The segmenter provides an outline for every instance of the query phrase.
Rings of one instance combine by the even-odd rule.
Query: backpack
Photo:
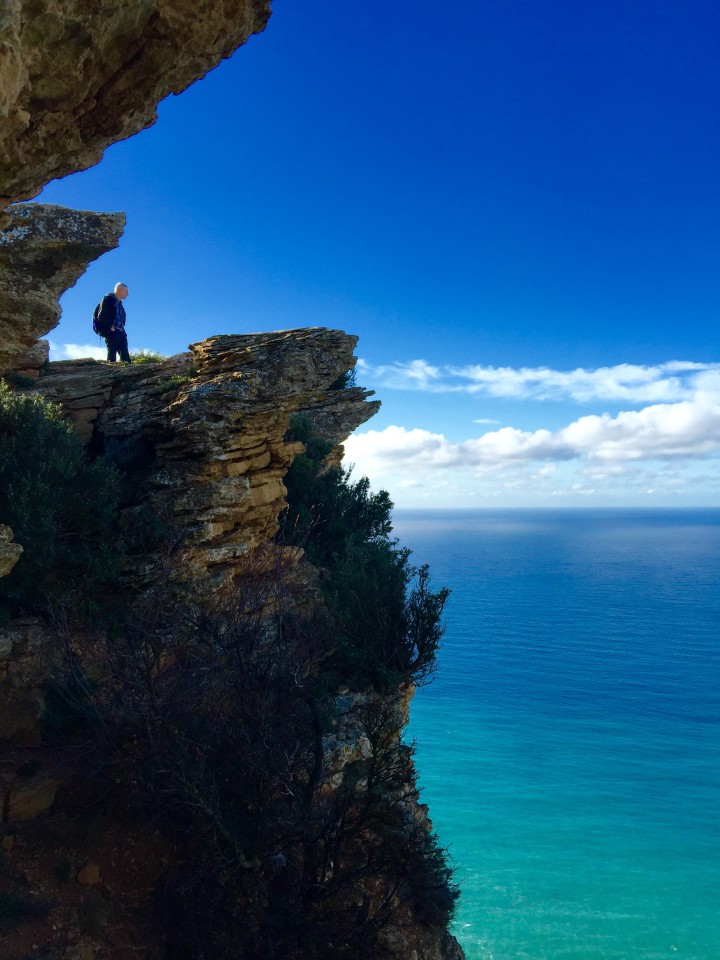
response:
[[[106,322],[102,317],[102,309],[103,301],[98,303],[93,312],[93,332],[101,337],[106,338],[109,336],[110,332],[109,328]]]

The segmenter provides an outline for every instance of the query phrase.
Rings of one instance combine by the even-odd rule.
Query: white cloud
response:
[[[528,432],[507,426],[460,442],[450,441],[442,434],[396,426],[351,436],[345,444],[347,457],[358,469],[371,475],[377,471],[497,468],[529,462],[559,463],[571,460],[615,465],[628,462],[702,458],[720,451],[720,391],[697,391],[692,399],[670,404],[655,404],[636,411],[624,411],[613,417],[607,414],[582,417],[555,431],[543,429]]]
[[[720,449],[720,398],[714,394],[699,392],[694,399],[673,404],[656,404],[637,411],[623,411],[613,418],[606,414],[581,418],[559,432],[570,448],[593,459],[613,461],[705,456]]]
[[[650,366],[626,363],[593,369],[577,368],[566,372],[545,367],[519,368],[476,365],[454,366],[433,366],[423,359],[374,367],[362,361],[363,372],[373,378],[375,384],[387,388],[439,393],[460,393],[504,398],[550,400],[570,399],[582,403],[599,400],[621,403],[670,403],[688,399],[699,389],[717,389],[720,382],[720,364],[688,361],[672,361]]]
[[[427,361],[420,359],[399,363],[374,367],[360,358],[358,365],[361,371],[370,375],[376,380],[380,379],[382,386],[397,389],[409,389],[433,392],[444,389],[440,380],[442,373],[441,368],[431,365]]]
[[[72,359],[81,359],[90,358],[98,360],[104,360],[107,356],[107,348],[102,346],[87,344],[59,344],[50,340],[50,360],[54,361]]]

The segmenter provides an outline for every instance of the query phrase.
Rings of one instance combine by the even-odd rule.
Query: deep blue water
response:
[[[471,960],[720,960],[720,511],[396,511],[395,532],[417,563],[430,562],[434,584],[452,587],[438,674],[414,699],[410,732],[416,740],[421,785],[441,841],[451,849],[462,891],[455,932]]]

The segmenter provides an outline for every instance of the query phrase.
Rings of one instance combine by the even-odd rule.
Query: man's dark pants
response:
[[[115,361],[118,352],[120,356],[120,360],[126,362],[132,362],[129,354],[127,336],[124,331],[115,331],[110,333],[106,338],[107,348],[107,359],[110,363]]]

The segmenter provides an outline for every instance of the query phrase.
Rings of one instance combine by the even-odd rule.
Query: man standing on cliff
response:
[[[114,286],[114,292],[105,296],[96,311],[95,324],[96,331],[105,338],[107,346],[107,360],[114,363],[118,352],[121,361],[130,363],[131,359],[129,355],[127,336],[125,332],[126,313],[122,301],[127,297],[129,292],[127,284],[120,282]]]

